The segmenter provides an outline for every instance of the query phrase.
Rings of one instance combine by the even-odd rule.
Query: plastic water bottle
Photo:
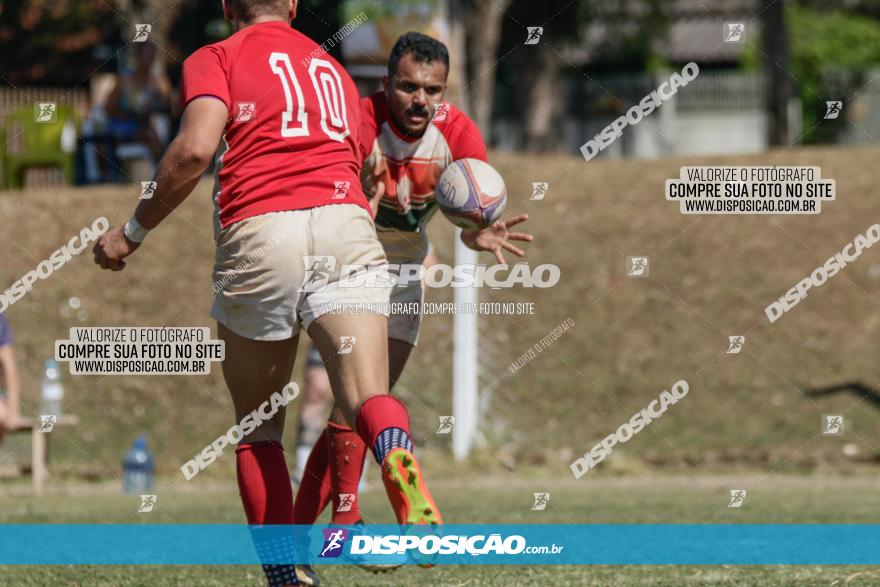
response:
[[[76,127],[69,121],[64,123],[61,135],[61,148],[64,153],[73,153],[76,149],[77,136],[76,131]]]
[[[138,494],[152,489],[155,469],[153,456],[147,446],[146,435],[139,435],[135,440],[132,447],[126,452],[123,462],[123,489],[125,493]]]
[[[42,399],[41,412],[42,415],[50,415],[61,416],[61,405],[64,393],[59,365],[54,359],[49,359],[44,362],[44,376],[42,382],[42,391],[41,395]]]

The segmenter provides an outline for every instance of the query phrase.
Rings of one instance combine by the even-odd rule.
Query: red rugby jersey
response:
[[[220,224],[223,228],[243,219],[270,212],[303,209],[331,204],[350,203],[370,209],[359,183],[360,163],[357,144],[360,122],[359,94],[351,78],[339,63],[321,50],[317,44],[285,23],[272,21],[248,26],[225,40],[199,49],[184,62],[181,93],[184,107],[195,98],[207,96],[222,100],[230,113],[218,154],[217,179],[214,196]]]

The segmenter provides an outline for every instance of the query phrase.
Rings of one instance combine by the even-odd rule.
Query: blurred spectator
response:
[[[117,143],[141,142],[148,146],[153,159],[153,165],[157,164],[165,147],[168,133],[159,133],[154,125],[154,114],[170,114],[172,101],[172,87],[166,75],[155,68],[156,48],[152,42],[134,43],[134,70],[120,73],[117,83],[107,99],[105,107],[107,118],[107,131]]]
[[[15,360],[11,330],[4,315],[0,313],[0,440],[6,432],[15,428],[19,421],[20,386],[18,372]]]

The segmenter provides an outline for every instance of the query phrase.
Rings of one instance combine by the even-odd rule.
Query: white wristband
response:
[[[127,239],[135,243],[141,243],[146,237],[150,230],[145,228],[138,223],[137,219],[133,216],[124,227],[124,234]]]

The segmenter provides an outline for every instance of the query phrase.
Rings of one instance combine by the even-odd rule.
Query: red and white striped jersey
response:
[[[381,178],[387,188],[375,220],[383,243],[383,233],[389,230],[411,233],[420,231],[436,210],[435,190],[440,176],[447,166],[456,160],[466,158],[487,159],[486,147],[476,124],[465,114],[447,102],[439,104],[435,115],[421,138],[409,137],[398,130],[388,116],[386,96],[381,92],[361,100],[361,123],[359,143],[364,165],[361,176],[362,182],[369,187],[372,181],[374,167],[383,157],[388,167]]]

